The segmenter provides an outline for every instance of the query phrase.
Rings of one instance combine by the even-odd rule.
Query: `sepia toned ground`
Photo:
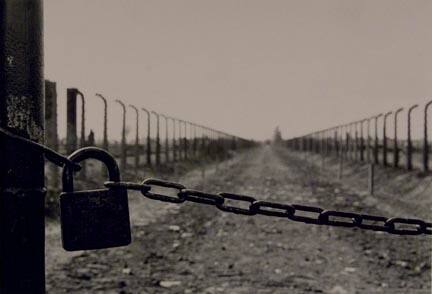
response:
[[[127,247],[95,251],[69,253],[60,249],[58,225],[50,223],[47,235],[47,293],[323,293],[336,294],[359,293],[431,293],[431,238],[426,236],[414,237],[397,236],[384,233],[295,223],[286,219],[263,216],[243,216],[224,213],[212,207],[188,203],[177,205],[156,202],[130,192],[131,221],[133,226],[133,243]],[[321,167],[318,159],[290,153],[282,149],[264,146],[237,156],[218,165],[206,165],[206,170],[197,168],[178,177],[179,181],[191,188],[212,192],[233,192],[252,196],[262,200],[315,205],[328,209],[336,209],[390,216],[410,216],[414,206],[416,216],[430,220],[430,199],[417,195],[420,205],[411,205],[399,196],[391,198],[383,190],[375,196],[367,195],[362,188],[364,179],[359,180],[347,169],[346,181],[338,182],[335,176],[335,166],[329,162],[328,169]]]

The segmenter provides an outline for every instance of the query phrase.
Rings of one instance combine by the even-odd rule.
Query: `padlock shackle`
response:
[[[95,159],[100,161],[104,163],[108,170],[109,181],[118,182],[121,180],[120,171],[117,162],[113,156],[103,149],[96,147],[84,147],[73,152],[68,158],[70,161],[77,163],[89,159]],[[74,192],[74,173],[73,169],[66,165],[63,169],[62,181],[63,185],[63,192]]]

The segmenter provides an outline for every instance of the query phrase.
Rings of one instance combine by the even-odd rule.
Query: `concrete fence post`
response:
[[[140,162],[140,158],[139,133],[139,111],[137,107],[133,105],[128,105],[135,111],[136,115],[135,138],[135,155],[134,153],[135,161],[135,175],[137,178],[139,169]]]
[[[382,114],[380,114],[374,117],[375,136],[374,145],[374,147],[373,154],[374,152],[374,162],[375,164],[379,164],[379,151],[378,153],[379,147],[378,129],[378,119],[384,115]]]
[[[56,151],[60,150],[59,149],[58,135],[57,112],[57,96],[56,83],[46,80],[45,85],[45,144],[50,148]],[[47,177],[47,187],[51,188],[53,192],[58,192],[59,186],[59,170],[57,166],[52,164],[48,166]]]
[[[384,115],[383,130],[383,166],[388,166],[387,153],[387,137],[386,133],[387,127],[387,118],[394,112],[390,111]]]
[[[126,170],[127,158],[126,134],[126,107],[124,103],[120,100],[118,99],[114,101],[117,102],[122,108],[122,132],[121,136],[120,165],[120,171],[124,174]]]
[[[394,120],[394,149],[393,154],[394,156],[393,165],[395,168],[399,167],[399,155],[398,136],[398,114],[403,111],[403,108],[400,108],[395,111]]]
[[[151,113],[155,115],[156,119],[156,165],[159,166],[161,162],[161,156],[160,158],[161,153],[160,136],[160,117],[159,113],[155,112],[156,111],[151,111]]]
[[[151,154],[151,118],[150,111],[145,108],[140,108],[146,113],[147,117],[147,133],[146,152],[146,157],[147,165],[150,166],[152,165]]]
[[[428,172],[429,170],[429,152],[428,133],[428,110],[430,106],[432,103],[432,101],[430,101],[425,105],[424,112],[424,128],[423,147],[423,168],[424,172]]]
[[[413,169],[412,160],[412,154],[413,150],[411,136],[411,121],[412,111],[416,108],[418,107],[417,103],[416,105],[411,106],[408,111],[408,117],[407,115],[408,120],[407,135],[407,168],[408,170],[412,170]]]
[[[67,91],[67,122],[66,145],[66,154],[70,154],[76,150],[78,145],[77,142],[77,101],[76,103],[77,94],[76,89],[69,88]]]

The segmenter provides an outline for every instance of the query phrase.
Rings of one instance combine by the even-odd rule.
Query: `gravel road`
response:
[[[322,293],[336,294],[357,293],[431,293],[431,237],[405,237],[376,232],[295,223],[285,219],[262,216],[249,217],[220,212],[213,207],[187,203],[178,206],[155,202],[131,193],[131,219],[133,226],[133,244],[127,247],[71,254],[66,258],[51,258],[47,280],[49,293]],[[215,168],[208,169],[204,178],[201,170],[192,171],[180,179],[190,187],[210,192],[233,192],[253,196],[258,199],[320,206],[324,208],[388,215],[388,211],[381,212],[378,198],[373,200],[331,180],[319,178],[319,169],[306,163],[297,156],[270,146],[264,146],[239,155]]]

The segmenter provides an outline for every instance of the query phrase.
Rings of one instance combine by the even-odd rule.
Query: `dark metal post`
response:
[[[169,161],[169,146],[168,129],[168,117],[162,114],[161,115],[165,120],[165,162],[168,163]]]
[[[157,112],[153,111],[150,112],[153,114],[154,114],[157,120],[157,125],[156,142],[156,165],[159,166],[161,162],[160,159],[160,153],[161,149],[160,140],[160,116]]]
[[[374,117],[375,129],[375,133],[374,148],[373,153],[374,151],[374,160],[375,164],[379,164],[378,152],[379,146],[378,129],[378,119],[384,115],[382,114],[380,114]]]
[[[412,149],[411,130],[411,114],[414,109],[418,107],[417,103],[416,105],[411,106],[408,111],[408,119],[407,138],[407,168],[408,170],[412,170],[413,169],[412,162],[412,155],[413,147]]]
[[[135,176],[139,176],[138,175],[140,160],[140,156],[139,137],[139,112],[138,108],[133,105],[130,105],[128,106],[135,110],[136,114],[136,124],[135,143]]]
[[[122,128],[121,146],[120,157],[121,157],[120,162],[120,169],[123,174],[126,170],[126,163],[127,157],[126,159],[127,154],[126,145],[126,107],[124,103],[120,100],[118,99],[114,101],[118,103],[121,105],[123,111]]]
[[[141,108],[147,115],[147,140],[146,149],[147,165],[150,166],[152,165],[151,156],[151,120],[150,113],[147,109],[143,108]]]
[[[386,166],[388,165],[387,156],[387,138],[386,134],[387,122],[388,115],[389,116],[394,112],[390,111],[384,115],[383,130],[383,166],[387,167]]]
[[[45,293],[44,244],[44,200],[45,196],[44,181],[44,157],[39,151],[35,151],[27,146],[2,136],[0,149],[0,293]],[[43,144],[44,140],[44,108],[43,49],[43,3],[39,0],[0,0],[0,126],[18,135]]]
[[[107,126],[107,101],[104,96],[103,96],[100,94],[96,94],[97,97],[101,98],[104,104],[104,112],[103,131],[103,149],[107,150],[107,152],[109,147],[108,143]]]
[[[425,105],[424,112],[424,129],[423,148],[423,168],[424,172],[428,172],[429,170],[429,155],[428,136],[428,109],[432,103],[432,101],[430,101]]]
[[[394,157],[393,164],[396,169],[399,165],[399,156],[398,137],[397,133],[398,129],[398,114],[403,111],[403,108],[400,108],[395,111],[394,120],[394,149],[393,153]]]

